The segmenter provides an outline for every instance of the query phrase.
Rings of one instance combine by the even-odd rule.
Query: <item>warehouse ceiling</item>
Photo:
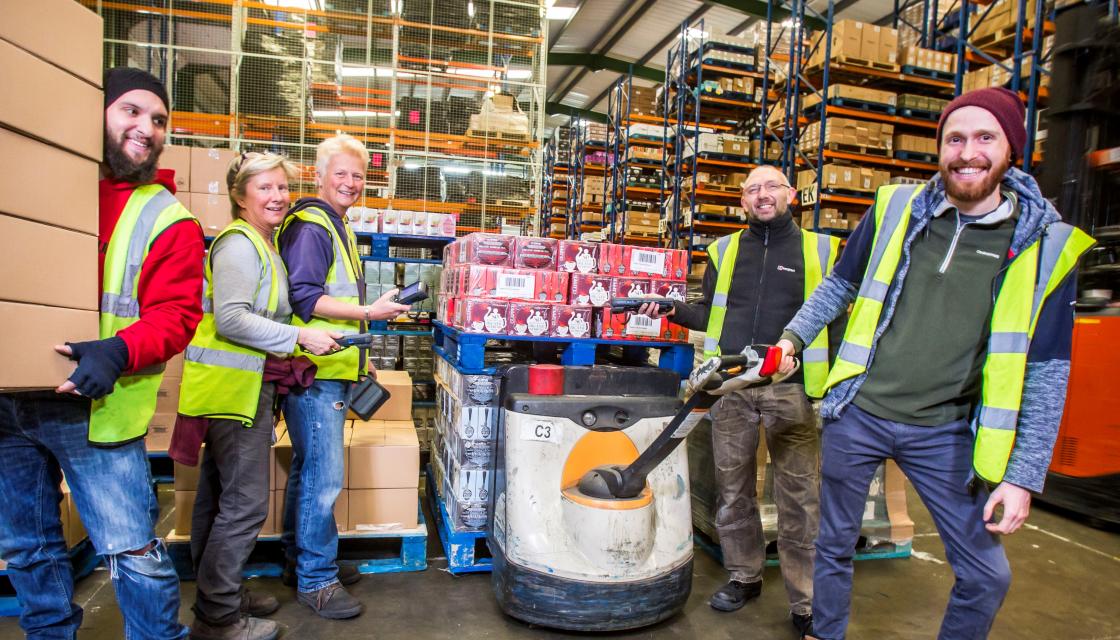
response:
[[[567,121],[569,110],[578,109],[606,113],[608,88],[633,64],[636,85],[653,86],[662,81],[668,50],[675,44],[682,21],[694,24],[703,19],[703,30],[714,35],[738,35],[764,19],[750,13],[756,11],[765,12],[766,2],[761,0],[555,0],[550,3],[549,36],[548,100],[551,114],[547,123],[549,128]],[[874,22],[890,16],[894,9],[894,0],[839,0],[833,3],[837,18]],[[827,0],[812,0],[809,5],[823,14],[827,9]]]

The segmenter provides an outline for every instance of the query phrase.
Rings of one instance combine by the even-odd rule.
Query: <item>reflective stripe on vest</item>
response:
[[[1088,235],[1069,225],[1060,222],[1049,225],[1041,237],[1021,252],[1009,263],[993,307],[986,355],[982,375],[981,403],[977,412],[973,465],[978,477],[996,484],[1002,480],[1013,445],[1021,403],[1028,351],[1042,306],[1050,295],[1075,267],[1079,259],[1095,242]],[[893,185],[880,188],[875,205],[876,232],[871,254],[836,362],[829,376],[827,388],[866,371],[888,291],[898,267],[910,217],[912,200],[922,188]]]
[[[137,292],[143,263],[154,241],[172,224],[194,218],[167,189],[157,184],[140,186],[131,194],[119,218],[108,244],[103,271],[103,293],[101,301],[99,334],[101,339],[112,337],[139,319],[140,312]],[[118,444],[144,436],[155,410],[157,394],[163,375],[163,366],[121,376],[108,396],[92,402],[88,441],[94,444]]]
[[[348,225],[343,225],[346,232],[345,239],[339,235],[328,213],[321,208],[313,206],[290,213],[281,225],[280,234],[295,220],[318,225],[326,230],[332,242],[333,252],[333,261],[328,271],[324,288],[326,294],[339,301],[357,306],[360,302],[359,285],[363,282],[360,259],[356,250],[356,239]],[[316,377],[320,379],[357,380],[360,374],[365,373],[367,368],[362,355],[365,351],[356,348],[342,350],[333,354],[322,356],[302,354],[311,359],[318,367]],[[363,329],[363,322],[355,320],[326,319],[314,316],[306,323],[296,314],[292,319],[292,324],[299,327],[310,327],[347,334],[361,333]]]
[[[256,250],[261,269],[252,309],[254,314],[273,320],[277,319],[280,279],[288,277],[283,265],[275,256],[258,232],[242,220],[235,220],[222,231],[213,242],[205,266],[205,287],[203,295],[204,314],[192,341],[186,350],[178,413],[189,416],[236,420],[250,426],[253,422],[259,401],[266,355],[263,351],[233,342],[218,332],[213,312],[213,270],[212,259],[214,248],[229,234],[240,234],[248,237]]]
[[[709,247],[709,264],[717,270],[717,278],[710,309],[704,344],[704,356],[709,357],[720,354],[719,343],[726,316],[732,277],[742,231],[738,231],[718,240]],[[801,234],[804,269],[804,296],[806,300],[827,274],[831,272],[839,248],[839,239],[803,230]],[[809,396],[818,397],[822,394],[828,370],[828,346],[827,329],[816,336],[803,353],[805,389]]]

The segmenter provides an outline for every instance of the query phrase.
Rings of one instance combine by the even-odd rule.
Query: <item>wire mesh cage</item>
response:
[[[301,177],[292,194],[315,195],[315,146],[340,132],[354,136],[371,152],[363,208],[456,214],[460,231],[537,228],[545,99],[545,8],[543,0],[192,0],[79,0],[105,18],[105,66],[127,65],[147,70],[166,82],[172,103],[170,143],[177,145],[281,151],[302,167]]]

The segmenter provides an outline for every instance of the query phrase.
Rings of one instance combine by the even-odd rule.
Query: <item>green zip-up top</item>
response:
[[[1006,191],[1000,207],[985,216],[964,216],[946,202],[912,245],[912,262],[892,322],[882,337],[865,381],[852,402],[875,416],[904,423],[933,426],[968,417],[981,388],[981,376],[987,344],[988,326],[994,302],[994,283],[1009,250],[1018,212],[1014,194]],[[930,326],[941,327],[940,335],[929,332]]]

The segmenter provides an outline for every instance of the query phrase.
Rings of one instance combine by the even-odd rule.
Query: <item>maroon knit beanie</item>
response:
[[[992,113],[1001,126],[1010,144],[1013,162],[1021,156],[1026,143],[1025,114],[1025,105],[1016,93],[1004,88],[991,87],[974,90],[963,94],[951,101],[943,111],[938,124],[937,135],[938,147],[942,142],[942,131],[945,121],[952,112],[961,107],[972,106],[980,107]]]

